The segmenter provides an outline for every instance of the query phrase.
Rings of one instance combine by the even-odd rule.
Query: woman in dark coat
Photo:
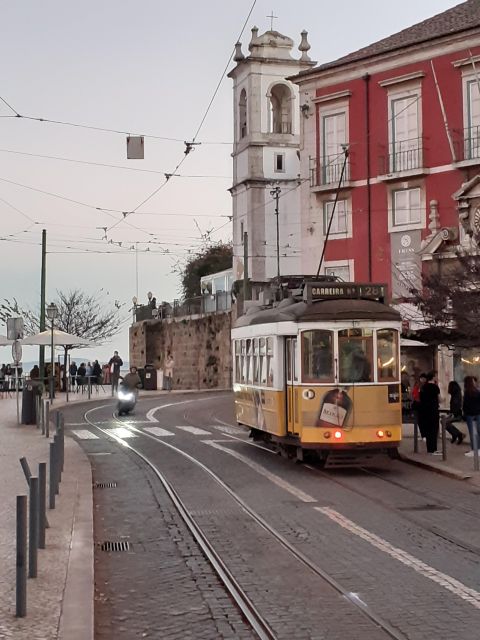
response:
[[[434,372],[429,372],[426,377],[426,382],[422,387],[420,391],[420,399],[419,416],[423,431],[426,438],[427,452],[430,454],[437,454],[437,445],[439,425],[439,404],[440,390],[436,382]]]
[[[454,443],[461,444],[464,438],[463,433],[452,423],[462,420],[462,393],[460,385],[455,381],[449,381],[448,392],[450,395],[450,412],[446,419],[445,428],[451,436],[451,442]]]
[[[480,391],[477,386],[477,381],[475,377],[471,376],[467,376],[464,380],[464,389],[463,412],[466,419],[470,437],[471,450],[464,455],[469,456],[474,456],[474,431],[477,439],[477,450],[480,445]]]

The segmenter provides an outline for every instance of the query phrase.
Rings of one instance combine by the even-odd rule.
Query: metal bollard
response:
[[[55,494],[58,495],[59,493],[59,489],[61,478],[60,452],[60,445],[59,436],[55,434],[54,439],[55,453]]]
[[[40,398],[37,394],[35,397],[35,409],[36,425],[37,430],[40,426]]]
[[[88,380],[88,384],[87,382],[88,390],[88,399],[91,399],[91,378],[89,375]]]
[[[27,495],[17,496],[16,507],[16,617],[25,617],[27,612]]]
[[[418,421],[416,413],[414,415],[414,453],[418,453]]]
[[[23,457],[19,460],[21,465],[28,485],[30,486],[30,481],[32,474],[28,464],[27,458]]]
[[[441,430],[442,452],[442,460],[445,461],[447,460],[447,449],[446,428],[447,416],[443,415],[442,415],[440,419],[441,426]]]
[[[30,480],[29,520],[29,578],[37,578],[37,565],[38,543],[38,513],[39,509],[38,496],[38,477],[32,476]]]
[[[477,428],[478,430],[478,425],[475,420],[472,426],[472,430],[473,440],[472,445],[474,454],[473,459],[474,457],[474,470],[479,472],[479,456],[478,447],[479,445]]]
[[[59,433],[60,443],[60,466],[62,473],[64,469],[64,447],[65,449],[64,441],[65,443],[64,434],[64,423],[63,414],[61,414],[60,419]]]
[[[49,462],[49,509],[55,509],[55,474],[56,456],[55,443],[50,442],[49,453],[50,453]]]
[[[45,403],[45,435],[48,439],[50,436],[50,401],[47,400]]]
[[[46,462],[40,462],[38,469],[38,497],[39,501],[38,518],[38,547],[41,549],[45,549],[45,532],[47,524],[46,511]]]
[[[45,433],[45,402],[42,398],[40,401],[40,411],[41,431],[42,435],[46,434]]]

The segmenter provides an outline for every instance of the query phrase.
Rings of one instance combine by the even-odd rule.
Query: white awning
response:
[[[420,341],[405,338],[401,338],[400,341],[400,346],[403,347],[425,347],[429,346],[429,345]]]
[[[405,320],[409,322],[410,329],[414,331],[424,329],[428,327],[428,325],[423,315],[419,309],[414,304],[410,303],[402,303],[391,306],[399,312],[403,320]]]

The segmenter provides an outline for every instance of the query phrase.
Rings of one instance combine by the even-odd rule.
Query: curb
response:
[[[399,452],[399,456],[400,460],[408,464],[422,468],[454,479],[464,481],[472,478],[472,475],[466,474],[451,467],[446,467],[426,462],[410,456],[410,455]]]

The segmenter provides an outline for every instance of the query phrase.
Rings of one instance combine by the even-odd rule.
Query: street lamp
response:
[[[51,322],[51,365],[50,388],[50,399],[52,402],[54,395],[54,337],[53,333],[54,329],[54,322],[58,315],[58,308],[54,303],[50,303],[47,307],[46,313],[47,317]]]

